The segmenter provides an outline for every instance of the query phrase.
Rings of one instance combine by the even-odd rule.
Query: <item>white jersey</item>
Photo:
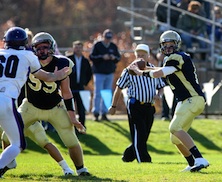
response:
[[[20,93],[21,89],[27,80],[28,76],[31,71],[31,73],[35,72],[41,68],[41,66],[37,57],[38,56],[35,56],[33,52],[26,50],[5,49],[0,49],[0,93],[3,93],[9,97],[16,99],[17,99]]]

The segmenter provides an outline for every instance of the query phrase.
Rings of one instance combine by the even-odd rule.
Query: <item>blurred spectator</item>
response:
[[[80,41],[74,41],[73,44],[73,54],[68,56],[73,62],[75,65],[73,68],[73,70],[69,77],[70,77],[70,87],[72,91],[74,99],[76,103],[77,107],[77,111],[79,116],[79,121],[83,124],[81,125],[85,126],[85,108],[84,106],[79,92],[82,90],[84,90],[87,85],[91,79],[92,77],[92,73],[91,66],[88,59],[84,57],[83,52],[83,43]]]
[[[109,120],[106,115],[108,111],[108,109],[105,105],[100,92],[105,89],[112,90],[113,81],[114,75],[114,73],[116,69],[116,65],[120,60],[121,57],[117,46],[112,41],[113,36],[113,32],[109,29],[106,29],[103,33],[103,35],[102,40],[95,43],[93,47],[89,57],[93,64],[92,66],[93,72],[94,87],[93,106],[92,111],[95,117],[94,119],[95,121],[99,121],[99,115],[102,114],[102,116],[101,120],[104,120],[109,121]]]
[[[28,42],[26,46],[26,49],[32,51],[32,45],[31,40],[32,42],[33,35],[32,31],[27,28],[25,28],[25,30],[28,36]]]
[[[167,6],[167,0],[158,0],[158,1],[155,6],[154,9],[155,15],[157,20],[164,23],[167,23],[167,14],[168,8],[165,6],[161,5],[161,3],[165,3]],[[171,9],[170,12],[170,25],[174,27],[176,27],[177,21],[179,16],[179,12],[175,10]],[[168,27],[164,25],[159,25],[158,27],[159,31],[163,32],[164,31],[168,29],[170,27]],[[175,7],[177,6],[177,3],[173,0],[171,0],[171,5]]]
[[[150,49],[150,56],[148,58],[148,62],[152,64],[157,67],[159,66],[159,60],[157,58],[154,50]]]
[[[181,29],[195,36],[199,36],[205,38],[206,34],[206,23],[203,21],[187,14],[183,13],[182,13],[179,18],[177,24],[177,28]],[[206,48],[207,46],[205,42],[195,38],[183,33],[181,33],[181,38],[183,43],[186,47],[187,49],[192,48],[193,45],[191,44],[194,42],[198,42],[200,48]],[[188,6],[188,11],[191,13],[201,16],[203,16],[201,9],[201,4],[197,1],[191,1]],[[202,53],[201,56],[202,59],[205,59],[205,54],[207,53]],[[192,57],[192,54],[191,55]]]
[[[210,2],[208,2],[204,0],[196,0],[200,2],[202,6],[202,10],[204,11],[205,17],[209,19],[210,17],[211,10],[211,6]]]
[[[220,23],[221,25],[221,26],[215,26],[215,31],[214,35],[215,37],[215,41],[221,41],[222,39],[222,16],[222,12],[219,6],[215,6],[212,11],[212,17],[214,14],[215,18],[215,22]],[[212,38],[212,24],[208,24],[207,27],[207,32],[211,40]]]
[[[190,0],[181,0],[177,5],[177,7],[181,9],[186,10],[188,9],[188,6],[190,2]]]

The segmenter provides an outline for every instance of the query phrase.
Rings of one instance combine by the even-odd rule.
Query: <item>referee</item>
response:
[[[154,102],[155,99],[161,99],[163,92],[163,88],[165,85],[163,81],[159,78],[157,79],[143,76],[131,75],[126,67],[122,72],[120,77],[117,81],[116,88],[114,92],[112,101],[112,105],[109,109],[109,113],[113,115],[116,111],[116,107],[121,94],[121,90],[127,88],[128,101],[127,104],[127,110],[131,139],[132,143],[128,146],[124,152],[122,159],[125,162],[131,162],[137,159],[138,163],[145,162],[152,162],[151,157],[148,152],[146,143],[147,141],[153,124],[155,111]],[[138,44],[135,50],[135,55],[137,59],[140,58],[144,59],[146,61],[146,65],[153,67],[148,61],[150,54],[149,46],[145,44]],[[156,95],[156,90],[159,92]]]

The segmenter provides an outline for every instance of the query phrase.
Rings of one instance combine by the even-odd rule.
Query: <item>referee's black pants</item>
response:
[[[155,111],[155,107],[150,103],[141,104],[141,103],[133,98],[129,100],[127,106],[127,110],[129,125],[132,143],[130,146],[128,146],[124,152],[122,160],[126,162],[130,162],[136,159],[139,163],[142,162],[151,162],[151,158],[147,150],[147,141],[153,124]]]

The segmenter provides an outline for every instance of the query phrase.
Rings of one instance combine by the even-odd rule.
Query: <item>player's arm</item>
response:
[[[79,131],[79,132],[84,133],[85,133],[85,127],[78,121],[76,117],[75,110],[74,99],[71,91],[69,81],[70,83],[69,77],[65,77],[67,78],[63,80],[62,79],[60,88],[61,90],[62,96],[64,100],[65,105],[70,118],[70,120],[73,124]]]
[[[63,69],[59,70],[58,69],[56,66],[54,73],[43,71],[45,70],[40,69],[37,71],[33,73],[32,74],[37,78],[44,81],[49,82],[53,82],[57,80],[61,80],[67,77],[70,71],[70,68],[68,67],[64,67]]]
[[[133,70],[137,75],[141,75],[150,77],[155,78],[157,78],[164,77],[173,73],[177,70],[174,66],[170,66],[162,67],[158,69],[154,70],[147,70],[143,71],[139,69],[138,68],[138,67],[134,65],[130,65],[129,69]]]

